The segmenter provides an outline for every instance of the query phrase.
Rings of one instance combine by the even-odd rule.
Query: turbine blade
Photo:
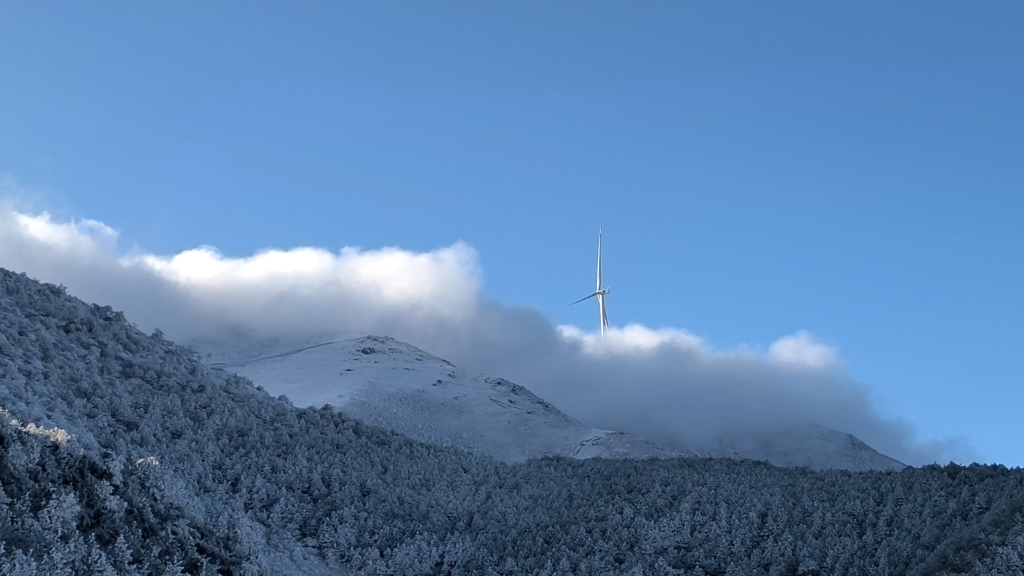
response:
[[[595,292],[568,305],[570,306],[584,301],[599,295],[599,293]]]
[[[598,260],[597,265],[597,281],[596,290],[600,292],[602,285],[602,278],[601,263],[602,259],[601,254],[603,230],[603,226],[599,228]]]

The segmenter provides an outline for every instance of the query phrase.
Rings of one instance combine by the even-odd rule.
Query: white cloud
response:
[[[610,327],[603,336],[598,332],[587,332],[575,326],[559,326],[558,331],[561,337],[567,341],[578,344],[584,352],[591,355],[614,354],[622,355],[652,353],[660,348],[667,347],[690,351],[707,352],[706,346],[701,339],[684,330],[667,328],[659,329],[652,329],[639,324],[632,323],[622,327]]]
[[[481,280],[476,252],[463,242],[423,254],[395,248],[368,250],[345,248],[336,253],[324,249],[306,247],[287,250],[266,250],[242,259],[229,257],[208,246],[166,257],[146,253],[120,257],[116,252],[118,233],[104,224],[90,220],[56,222],[48,213],[26,214],[0,206],[0,265],[44,280],[66,284],[73,293],[87,300],[108,302],[123,308],[142,326],[153,325],[183,336],[227,325],[265,332],[345,329],[349,333],[362,333],[410,322],[463,322],[475,311]]]
[[[520,382],[570,414],[595,426],[628,431],[667,444],[680,446],[740,429],[757,429],[813,422],[855,434],[881,451],[912,464],[946,457],[945,450],[916,443],[907,425],[880,417],[872,407],[867,389],[848,378],[836,350],[804,331],[778,339],[764,354],[749,350],[717,351],[689,332],[676,329],[653,329],[636,324],[612,328],[605,337],[570,326],[555,327],[537,311],[506,306],[479,298],[481,272],[475,250],[461,243],[421,254],[397,248],[326,250],[312,247],[265,251],[243,258],[227,257],[210,246],[167,256],[149,254],[117,255],[117,231],[96,221],[56,222],[48,213],[31,214],[0,206],[0,266],[68,287],[69,292],[87,301],[113,305],[144,329],[159,327],[173,338],[185,339],[236,326],[266,335],[335,333],[344,335],[383,334],[407,341],[472,370]]]
[[[144,255],[121,261],[126,265],[145,269],[186,293],[193,303],[215,314],[229,314],[232,323],[250,325],[255,315],[297,314],[312,317],[324,315],[332,316],[342,310],[349,314],[409,315],[422,319],[458,320],[472,314],[480,283],[476,252],[463,242],[452,246],[425,253],[415,253],[395,248],[368,250],[345,248],[338,253],[307,247],[288,250],[267,250],[246,258],[228,258],[210,247],[188,250],[171,257]]]
[[[815,369],[823,369],[838,366],[840,362],[837,349],[823,343],[813,335],[805,331],[800,331],[795,334],[783,337],[772,344],[768,350],[768,357],[777,362]]]
[[[112,252],[116,245],[118,232],[102,223],[92,220],[84,220],[68,222],[54,222],[48,211],[34,216],[14,212],[12,214],[17,230],[27,238],[58,251],[80,255],[95,255]]]

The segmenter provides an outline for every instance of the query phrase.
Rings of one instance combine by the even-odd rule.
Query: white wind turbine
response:
[[[604,335],[609,326],[606,311],[605,300],[605,296],[610,293],[610,289],[602,287],[601,256],[601,241],[603,233],[603,226],[599,230],[597,273],[597,283],[595,292],[569,305],[570,306],[597,296],[599,306],[601,335]]]

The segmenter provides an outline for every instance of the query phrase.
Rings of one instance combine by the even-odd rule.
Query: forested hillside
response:
[[[742,461],[702,459],[584,460],[549,458],[510,465],[455,449],[425,444],[363,424],[332,408],[299,409],[273,398],[244,379],[204,366],[196,354],[157,335],[139,333],[120,313],[71,298],[61,289],[0,269],[0,538],[0,574],[261,574],[298,573],[479,574],[1024,574],[1024,472],[995,466],[909,468],[898,472],[821,472]]]

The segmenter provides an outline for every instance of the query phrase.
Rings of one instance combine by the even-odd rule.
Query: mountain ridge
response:
[[[354,339],[317,339],[287,344],[261,344],[243,341],[239,346],[225,341],[195,341],[190,344],[202,352],[208,365],[223,368],[248,378],[274,395],[284,395],[298,407],[334,406],[363,421],[431,443],[454,446],[511,463],[544,456],[639,458],[683,455],[629,434],[587,427],[521,386],[501,378],[470,374],[451,363],[391,337],[367,336]]]
[[[878,452],[850,434],[817,425],[739,433],[713,441],[680,446],[664,446],[627,433],[587,427],[521,386],[503,379],[471,374],[415,346],[385,336],[367,336],[351,339],[320,336],[289,338],[256,338],[240,332],[232,335],[191,341],[209,365],[225,368],[248,378],[274,395],[283,394],[298,406],[332,405],[364,421],[428,442],[459,447],[510,462],[546,456],[637,458],[699,455],[767,461],[779,466],[806,466],[814,469],[899,470],[905,465]],[[492,404],[508,410],[536,410],[534,421],[521,414],[507,420]],[[443,395],[452,384],[459,393],[454,399]]]

